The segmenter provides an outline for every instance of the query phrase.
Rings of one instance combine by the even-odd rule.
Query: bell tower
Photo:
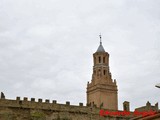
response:
[[[109,54],[106,52],[105,51],[102,45],[101,36],[100,34],[100,44],[97,50],[93,55],[93,71],[91,83],[88,82],[87,87],[87,105],[95,105],[98,107],[113,110],[118,110],[118,99],[117,94],[118,88],[117,90],[116,80],[113,81],[112,78],[112,76],[109,69]]]

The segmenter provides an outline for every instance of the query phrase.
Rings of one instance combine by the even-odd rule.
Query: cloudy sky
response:
[[[118,89],[119,109],[122,109],[122,105],[123,101],[129,101],[132,109],[145,105],[148,100],[154,105],[158,101],[160,89],[156,88],[155,84],[160,83],[160,4],[160,0],[0,0],[0,91],[4,92],[7,98],[14,99],[18,96],[31,98],[31,97],[44,99],[57,100],[58,103],[64,103],[69,100],[73,104],[78,104],[80,102],[86,103],[86,82],[91,80],[93,62],[92,61],[92,55],[97,49],[99,45],[99,34],[101,31],[103,45],[105,49],[110,55],[110,68],[113,79],[117,79]]]

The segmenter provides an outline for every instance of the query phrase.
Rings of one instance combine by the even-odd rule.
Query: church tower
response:
[[[106,52],[105,51],[102,45],[101,38],[101,34],[100,36],[100,44],[97,50],[93,55],[93,71],[91,83],[88,82],[87,87],[87,105],[91,105],[91,106],[95,105],[98,107],[113,110],[118,110],[118,104],[117,89],[116,80],[113,81],[112,78],[112,76],[109,69],[109,54]]]

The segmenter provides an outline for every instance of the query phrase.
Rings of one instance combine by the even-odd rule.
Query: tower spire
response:
[[[105,52],[105,51],[102,45],[102,39],[101,32],[99,36],[100,38],[100,44],[97,50],[97,52]]]
[[[100,45],[102,45],[102,42],[101,37],[102,39],[101,32],[99,36],[100,38]]]

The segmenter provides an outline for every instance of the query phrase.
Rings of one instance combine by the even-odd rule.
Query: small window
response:
[[[105,57],[103,57],[103,63],[105,63]]]
[[[104,69],[104,72],[103,70],[105,76],[106,72]]]
[[[99,63],[101,63],[101,57],[99,57]]]

